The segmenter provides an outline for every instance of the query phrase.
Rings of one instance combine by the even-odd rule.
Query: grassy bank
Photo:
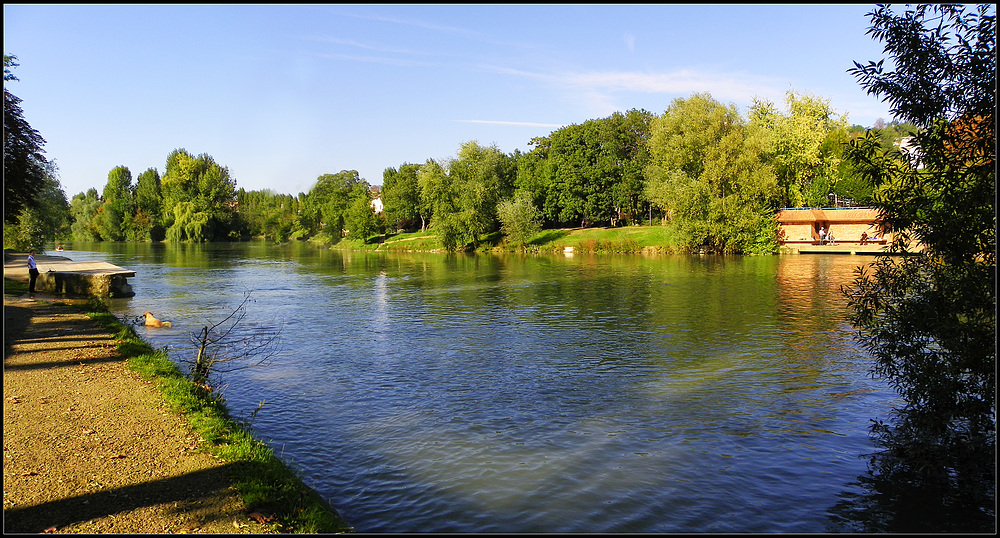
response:
[[[231,418],[222,399],[189,381],[163,351],[152,349],[132,328],[115,317],[99,299],[92,299],[85,303],[74,305],[96,321],[119,341],[117,350],[127,361],[129,368],[157,387],[172,410],[185,416],[194,431],[205,440],[203,450],[222,460],[233,464],[233,485],[247,507],[257,512],[275,514],[272,530],[299,533],[324,533],[349,532],[350,528],[320,496],[310,488],[262,442],[253,438],[246,424]],[[4,295],[20,296],[27,292],[26,284],[4,279]]]
[[[498,232],[482,237],[477,245],[468,245],[466,250],[481,252],[521,252],[560,253],[571,247],[575,253],[614,253],[659,254],[683,252],[677,245],[670,228],[663,226],[624,226],[618,227],[567,228],[543,230],[537,233],[523,246],[508,243]],[[424,232],[395,233],[369,239],[367,243],[347,237],[335,244],[333,248],[349,250],[410,251],[442,251],[441,244],[432,229]]]

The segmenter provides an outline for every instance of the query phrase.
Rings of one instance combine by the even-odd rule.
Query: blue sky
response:
[[[135,177],[150,167],[163,172],[167,155],[176,148],[211,155],[245,189],[295,194],[308,191],[319,175],[354,169],[371,184],[381,184],[384,168],[453,157],[462,143],[472,140],[507,152],[530,150],[529,141],[564,126],[639,108],[661,115],[674,99],[703,91],[745,113],[754,97],[769,99],[783,109],[787,90],[820,96],[851,123],[868,127],[878,118],[891,120],[886,104],[867,94],[847,72],[854,62],[883,59],[882,46],[866,35],[870,5],[42,5],[4,5],[4,53],[18,56],[17,82],[5,83],[20,98],[27,121],[46,139],[46,155],[58,164],[61,182],[68,197],[92,187],[102,190],[111,168],[126,165]]]

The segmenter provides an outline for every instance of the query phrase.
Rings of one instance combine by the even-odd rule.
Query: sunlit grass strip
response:
[[[233,484],[246,506],[259,511],[273,511],[277,518],[272,530],[300,533],[327,533],[350,532],[352,528],[315,491],[305,485],[292,469],[279,459],[266,444],[254,438],[248,430],[230,417],[222,399],[189,381],[162,350],[154,350],[129,327],[112,315],[101,301],[94,299],[82,307],[86,314],[116,336],[119,354],[127,359],[129,367],[144,379],[153,382],[173,411],[184,415],[195,433],[205,439],[204,450],[222,460],[233,464]]]

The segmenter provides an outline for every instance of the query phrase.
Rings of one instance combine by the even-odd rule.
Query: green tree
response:
[[[77,241],[99,241],[101,237],[97,225],[97,216],[101,206],[101,202],[96,188],[91,188],[85,193],[80,193],[74,196],[70,203],[70,212],[72,221],[71,228],[72,238]]]
[[[650,160],[648,145],[653,114],[644,110],[633,109],[624,114],[616,112],[603,121],[602,130],[602,155],[600,161],[605,173],[614,177],[610,190],[612,209],[611,221],[612,225],[625,220],[640,220],[646,201],[644,171]]]
[[[473,141],[463,143],[459,150],[458,157],[450,163],[449,176],[453,185],[451,193],[454,197],[453,201],[460,244],[476,243],[484,234],[495,231],[498,226],[496,207],[500,200],[511,193],[516,172],[515,165],[496,146],[484,147]]]
[[[663,115],[653,120],[649,144],[650,162],[645,171],[645,196],[664,210],[680,244],[688,248],[706,248],[723,252],[772,252],[776,247],[773,213],[777,206],[780,190],[774,168],[766,162],[768,137],[764,126],[745,124],[733,105],[722,105],[707,94],[695,94],[689,98],[676,99]]]
[[[172,241],[214,241],[230,239],[238,235],[236,228],[236,182],[230,177],[228,169],[217,164],[211,156],[202,153],[196,157],[179,148],[168,156],[165,172],[161,181],[161,189],[163,196],[163,214],[166,231],[166,239]]]
[[[382,230],[380,218],[375,213],[372,203],[371,191],[367,183],[362,183],[355,187],[345,214],[345,223],[351,237],[358,239],[365,243],[373,235],[380,234]]]
[[[16,56],[4,54],[4,87],[3,91],[4,131],[4,209],[5,223],[13,223],[20,217],[22,208],[38,208],[40,204],[36,197],[43,191],[46,174],[46,160],[43,154],[45,141],[41,136],[25,119],[20,105],[21,99],[12,94],[8,88],[8,83],[19,80],[12,74],[11,69],[19,65],[16,61]]]
[[[828,101],[815,96],[790,91],[786,94],[787,114],[781,113],[768,101],[755,100],[749,114],[751,126],[762,128],[768,135],[768,151],[783,190],[781,205],[788,207],[817,206],[827,205],[827,197],[837,182],[841,151],[829,143],[831,133],[847,129],[846,118],[833,111]]]
[[[553,224],[588,223],[609,223],[613,225],[638,215],[644,207],[643,172],[648,160],[646,147],[652,115],[645,111],[631,110],[624,114],[617,112],[606,118],[586,121],[582,124],[563,127],[544,137],[534,139],[530,142],[536,146],[530,153],[519,158],[515,187],[531,193],[535,204],[540,207],[546,221]]]
[[[325,174],[320,176],[307,195],[307,202],[302,210],[311,224],[311,232],[315,234],[322,231],[327,235],[330,241],[336,242],[341,239],[346,228],[347,210],[351,203],[357,187],[362,186],[367,189],[367,184],[360,177],[357,171],[351,170],[343,170],[336,174]]]
[[[115,241],[123,241],[127,236],[126,223],[131,220],[133,215],[132,174],[126,166],[118,166],[110,171],[108,179],[103,191],[103,202],[97,220],[97,224],[101,237],[106,240]]]
[[[397,169],[389,167],[383,173],[382,198],[385,218],[392,230],[412,230],[416,228],[415,223],[419,220],[421,231],[426,227],[425,216],[421,211],[420,200],[420,189],[417,174],[420,166],[415,164],[403,164]]]
[[[541,214],[532,201],[531,195],[526,191],[517,191],[513,197],[501,201],[498,205],[497,209],[503,235],[511,242],[520,246],[525,246],[532,236],[541,229]]]
[[[874,422],[872,434],[882,450],[871,458],[875,473],[935,494],[935,507],[974,506],[973,518],[962,524],[995,529],[996,431],[996,209],[996,103],[995,6],[919,5],[898,15],[885,5],[871,11],[871,36],[884,42],[892,67],[874,61],[849,70],[867,91],[886,100],[897,118],[917,124],[918,164],[883,150],[877,133],[870,132],[852,142],[850,157],[876,188],[875,199],[884,220],[898,232],[894,251],[908,251],[918,242],[925,250],[900,259],[881,257],[871,267],[862,268],[855,282],[845,290],[852,310],[851,319],[874,362],[873,373],[888,380],[905,401],[886,422]]]
[[[240,189],[237,193],[237,202],[240,234],[244,236],[257,237],[268,237],[280,243],[290,239],[298,225],[300,202],[298,198],[285,194],[279,194],[271,190],[255,191],[247,191]]]
[[[23,251],[36,250],[41,252],[48,241],[64,239],[68,236],[70,224],[70,208],[58,179],[58,173],[54,162],[47,162],[44,167],[46,172],[40,191],[36,195],[34,206],[22,207],[15,222],[5,225],[4,237],[5,247]]]
[[[418,184],[420,188],[420,204],[421,212],[431,223],[436,235],[447,250],[455,250],[459,243],[459,223],[456,215],[455,192],[452,181],[443,164],[433,159],[428,159],[418,170]]]
[[[149,168],[137,177],[134,192],[134,214],[128,226],[128,234],[127,239],[137,241],[162,241],[165,236],[165,231],[162,225],[162,214],[163,200],[161,185],[161,178],[156,168]]]

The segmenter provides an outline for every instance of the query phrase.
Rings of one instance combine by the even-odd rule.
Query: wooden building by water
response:
[[[778,224],[778,242],[781,247],[802,252],[825,252],[876,253],[883,251],[884,247],[892,242],[892,231],[881,222],[876,208],[786,208],[778,211],[776,217]],[[820,235],[821,230],[833,235],[833,242],[821,241]]]

